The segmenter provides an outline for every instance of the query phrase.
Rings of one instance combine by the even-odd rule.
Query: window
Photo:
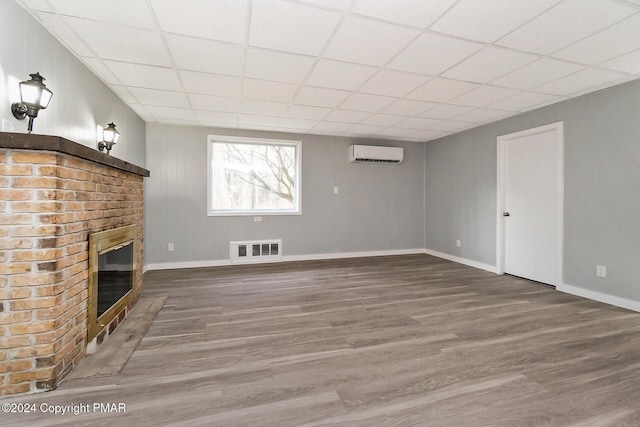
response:
[[[301,141],[296,141],[233,137],[214,135],[208,137],[208,215],[301,214],[300,203],[300,163]]]

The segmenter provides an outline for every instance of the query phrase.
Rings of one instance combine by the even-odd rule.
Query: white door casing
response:
[[[552,124],[501,136],[497,140],[498,165],[497,176],[497,270],[499,274],[507,273],[556,286],[562,285],[563,219],[564,184],[563,123],[557,122]],[[506,211],[510,216],[503,216]]]

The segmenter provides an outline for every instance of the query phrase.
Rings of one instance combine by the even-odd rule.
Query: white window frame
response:
[[[207,163],[207,216],[255,216],[278,215],[302,215],[302,142],[299,140],[288,140],[264,138],[246,137],[240,137],[221,135],[208,135],[207,148],[208,148]],[[212,148],[214,143],[229,143],[263,145],[286,145],[295,147],[296,174],[295,191],[294,199],[297,203],[294,209],[287,209],[261,210],[257,209],[251,210],[214,210],[212,207]]]

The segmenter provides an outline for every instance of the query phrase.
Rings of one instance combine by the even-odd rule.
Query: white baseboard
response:
[[[424,249],[423,253],[455,262],[494,273],[498,274],[497,267],[492,265],[486,264],[471,260],[440,252],[429,249]]]
[[[623,308],[638,312],[640,312],[640,302],[619,297],[570,285],[563,284],[555,288],[557,290],[566,293],[597,301]]]

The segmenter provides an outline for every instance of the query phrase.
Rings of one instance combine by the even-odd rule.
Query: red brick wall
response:
[[[135,299],[139,298],[142,291],[143,177],[134,174],[57,152],[0,149],[0,396],[51,389],[57,386],[60,381],[87,352],[88,234],[130,224],[137,224],[136,236],[140,250],[136,257],[138,283],[134,283]]]

